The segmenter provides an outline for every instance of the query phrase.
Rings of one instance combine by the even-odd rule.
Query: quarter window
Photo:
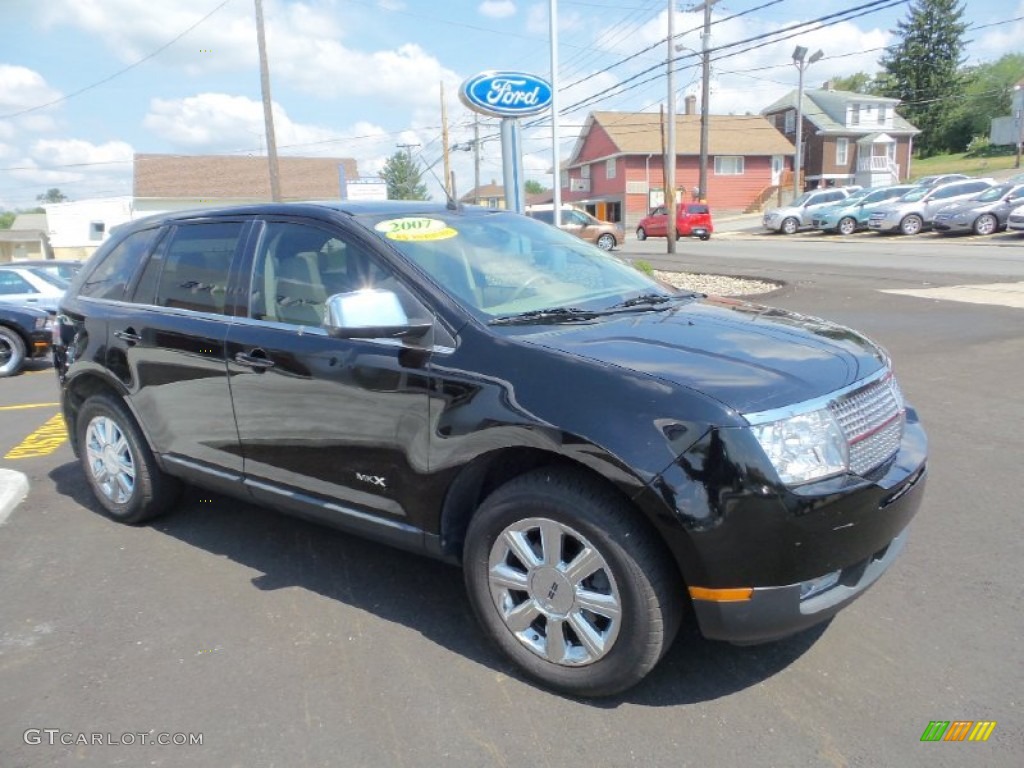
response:
[[[744,157],[740,156],[715,156],[715,175],[742,175],[744,172]]]
[[[82,284],[79,292],[81,296],[115,300],[124,299],[125,290],[137,269],[154,242],[159,230],[150,229],[133,233],[120,242],[86,278]]]

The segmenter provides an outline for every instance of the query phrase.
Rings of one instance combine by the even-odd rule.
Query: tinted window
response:
[[[544,210],[540,211],[535,211],[530,213],[529,215],[534,218],[545,223],[552,224],[553,222],[553,211],[547,211]]]
[[[9,295],[27,293],[38,293],[38,291],[25,279],[15,272],[7,270],[0,270],[0,295]]]
[[[162,306],[218,313],[224,312],[230,265],[245,223],[239,222],[224,222],[187,225],[177,227],[165,254],[156,292],[155,304]]]
[[[130,282],[139,264],[149,250],[156,237],[158,230],[152,229],[134,233],[128,236],[108,254],[86,278],[78,291],[81,296],[118,300],[124,298],[125,288]]]

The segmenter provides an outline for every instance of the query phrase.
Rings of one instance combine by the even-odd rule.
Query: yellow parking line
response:
[[[41,403],[25,404],[0,406],[0,411],[18,410],[35,408],[58,407],[61,403],[54,402],[52,403]]]
[[[19,444],[6,453],[3,459],[19,459],[45,456],[54,452],[66,442],[68,437],[66,428],[62,414],[56,414],[45,422],[41,427],[29,435]]]

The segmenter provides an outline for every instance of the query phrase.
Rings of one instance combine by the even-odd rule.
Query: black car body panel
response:
[[[399,245],[373,233],[379,216],[432,216],[470,227],[479,217],[507,214],[411,202],[266,205],[156,217],[121,227],[76,277],[61,305],[60,344],[54,355],[73,447],[78,410],[91,394],[108,390],[125,399],[164,471],[199,484],[431,555],[458,562],[468,520],[481,500],[503,482],[530,468],[558,463],[584,468],[630,501],[665,545],[686,584],[710,589],[753,588],[756,595],[744,611],[695,598],[698,618],[709,636],[746,642],[780,636],[832,614],[876,579],[880,566],[845,577],[846,595],[808,619],[791,598],[802,582],[872,561],[903,533],[921,502],[926,441],[913,409],[905,409],[905,425],[891,455],[863,476],[847,473],[795,486],[784,484],[751,431],[746,415],[813,401],[878,376],[890,367],[884,351],[854,331],[814,318],[723,299],[677,296],[651,307],[629,307],[568,322],[494,325],[460,301],[453,286],[405,258]],[[260,295],[275,292],[254,270],[254,254],[272,250],[274,226],[284,232],[290,224],[315,226],[344,238],[349,248],[371,250],[430,317],[431,331],[421,339],[339,338],[320,325],[273,321],[250,311]],[[230,219],[247,227],[225,258],[232,268],[218,279],[181,282],[184,306],[155,306],[153,282],[169,268],[179,228]],[[146,251],[106,296],[80,295],[107,257],[147,230],[152,232]],[[218,302],[214,313],[187,307],[189,293]],[[758,625],[758,603],[782,606]]]
[[[45,357],[51,350],[51,330],[47,323],[51,315],[43,309],[27,306],[23,306],[0,301],[0,325],[19,336],[24,346],[26,359]]]

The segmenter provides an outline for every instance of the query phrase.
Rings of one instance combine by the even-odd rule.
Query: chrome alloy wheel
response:
[[[504,624],[523,645],[543,659],[562,666],[583,666],[598,661],[609,653],[619,633],[622,614],[620,594],[610,567],[599,551],[581,534],[567,525],[545,518],[530,518],[517,521],[503,530],[490,550],[488,577],[492,599]]]
[[[86,433],[86,443],[85,447],[90,471],[97,487],[108,499],[117,504],[123,504],[129,501],[134,493],[136,473],[135,462],[126,436],[115,421],[105,416],[97,416],[89,422]]]

